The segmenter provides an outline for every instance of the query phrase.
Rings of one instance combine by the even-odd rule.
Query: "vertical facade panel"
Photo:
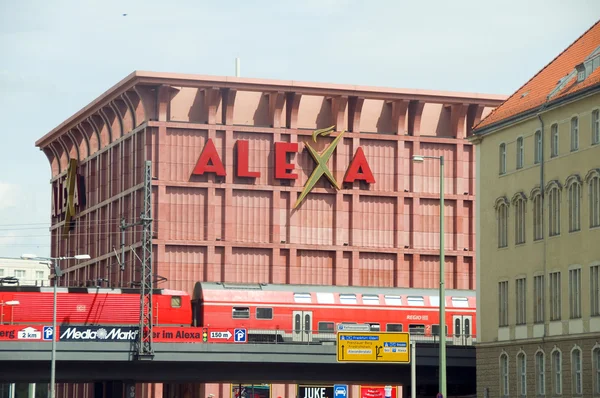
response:
[[[311,250],[297,250],[297,262],[295,267],[290,268],[292,283],[300,284],[329,285],[333,284],[333,272],[334,252]]]
[[[166,194],[164,212],[161,216],[162,220],[166,221],[164,231],[165,236],[160,238],[173,241],[190,240],[205,240],[205,211],[207,190],[203,188],[185,187],[166,187]]]
[[[248,242],[267,243],[270,241],[271,209],[271,193],[267,191],[252,191],[234,190],[232,207],[231,212],[233,216],[232,225],[232,239],[236,242]]]
[[[161,146],[161,162],[166,173],[166,180],[185,182],[198,178],[191,175],[207,139],[207,132],[202,130],[180,129],[167,129],[166,140]],[[140,171],[143,172],[143,163]],[[139,182],[143,182],[143,178]]]
[[[334,227],[333,222],[334,218],[332,213],[335,202],[335,195],[325,194],[312,194],[306,198],[299,209],[292,213],[292,219],[295,219],[297,227],[291,227],[291,242],[301,244],[328,245],[333,244],[333,231]]]
[[[196,246],[165,246],[165,252],[164,263],[158,265],[161,270],[161,275],[167,278],[170,288],[186,291],[192,291],[196,281],[205,281],[204,265],[206,260],[206,247]]]
[[[392,192],[395,190],[396,180],[396,147],[396,141],[363,139],[361,142],[361,146],[368,161],[376,183],[369,185],[369,190],[376,191],[381,191]]]
[[[367,252],[365,253],[360,253],[358,267],[353,267],[353,285],[357,286],[390,287],[394,286],[394,272],[396,260],[396,254],[378,253],[373,253]]]
[[[273,178],[273,168],[274,156],[272,134],[248,133],[234,132],[233,137],[235,142],[239,140],[248,141],[248,171],[253,172],[259,172],[260,176],[255,178],[241,177],[237,177],[238,157],[237,159],[239,149],[235,143],[233,153],[235,154],[233,161],[234,169],[234,175],[233,182],[245,184],[250,183],[257,185],[268,185]]]
[[[270,250],[266,249],[246,248],[233,248],[231,256],[232,259],[230,264],[224,264],[224,270],[225,282],[263,283],[269,283],[270,279],[269,275],[270,271],[270,259],[271,255]]]
[[[434,157],[444,156],[444,176],[444,192],[446,195],[451,194],[455,194],[455,179],[456,173],[454,165],[455,159],[456,145],[431,143],[429,142],[420,142],[420,154],[424,156],[430,156]],[[417,192],[426,192],[432,194],[439,194],[440,176],[440,165],[439,161],[432,159],[428,159],[415,168],[419,185],[415,190]]]
[[[421,199],[419,208],[421,212],[420,219],[421,221],[419,230],[417,228],[415,247],[425,249],[434,249],[439,250],[440,216],[440,201],[436,199]],[[444,209],[444,240],[444,248],[447,250],[455,250],[455,224],[456,202],[446,199]]]
[[[356,235],[356,245],[366,247],[373,247],[390,248],[394,247],[395,219],[395,207],[396,199],[392,197],[383,197],[362,195],[359,199],[359,211],[362,216],[360,219],[360,229],[355,231]]]

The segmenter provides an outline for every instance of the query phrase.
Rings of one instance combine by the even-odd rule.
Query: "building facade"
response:
[[[49,282],[50,268],[48,264],[34,260],[28,260],[17,258],[0,258],[0,284],[11,285],[22,285],[45,286],[50,286]]]
[[[52,172],[52,256],[88,254],[93,258],[85,263],[63,262],[62,285],[90,285],[101,279],[112,286],[130,286],[140,280],[141,227],[126,228],[123,235],[120,225],[138,222],[143,203],[144,161],[152,161],[153,268],[161,281],[157,286],[192,291],[195,281],[249,282],[430,288],[438,287],[439,166],[436,162],[412,163],[412,155],[446,156],[446,288],[475,289],[474,235],[474,153],[467,139],[474,125],[505,98],[501,96],[233,78],[135,72],[35,143],[49,158]],[[64,182],[70,160],[77,160],[77,183],[69,191]],[[229,386],[208,385],[201,395],[229,396]],[[295,386],[273,386],[273,395],[294,397]],[[310,175],[323,164],[328,171],[318,179]],[[119,258],[124,235],[124,262]],[[74,207],[70,211],[66,198],[70,195]],[[154,386],[158,397],[161,387]]]
[[[477,375],[478,397],[537,396],[600,397],[600,227],[600,24],[597,23],[479,124],[471,141],[476,144],[477,184],[477,244],[478,314]]]

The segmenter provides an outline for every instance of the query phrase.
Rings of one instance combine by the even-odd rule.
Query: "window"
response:
[[[340,294],[340,303],[343,304],[355,304],[357,303],[357,299],[355,294]]]
[[[297,303],[311,303],[311,294],[309,293],[294,293],[294,301]]]
[[[501,327],[508,326],[508,281],[499,282],[499,326]]]
[[[496,208],[497,214],[497,219],[498,247],[501,248],[507,247],[508,217],[508,206],[506,202],[501,199],[498,203]]]
[[[535,299],[534,304],[534,323],[544,323],[544,290],[545,292],[544,285],[544,275],[539,275],[534,277],[534,295]]]
[[[539,240],[543,239],[543,223],[542,200],[541,192],[538,188],[532,193],[533,211],[533,222],[534,236],[534,240]]]
[[[439,308],[440,303],[439,300],[439,296],[429,296],[430,305],[431,307],[435,307]]]
[[[386,331],[391,332],[402,332],[403,330],[403,325],[401,324],[387,324],[386,327]]]
[[[323,333],[333,333],[335,332],[334,327],[334,322],[318,322],[318,332]]]
[[[571,151],[575,151],[579,149],[579,144],[578,123],[578,118],[574,116],[571,120]]]
[[[552,321],[561,320],[561,276],[560,272],[554,272],[549,274],[550,282],[550,320]]]
[[[515,208],[515,244],[521,244],[526,242],[525,234],[525,200],[523,194],[517,194],[516,199],[512,200]]]
[[[569,270],[569,291],[570,313],[570,319],[576,319],[581,318],[581,268]]]
[[[577,178],[573,177],[569,183],[568,188],[569,224],[569,231],[571,232],[580,231],[580,205],[581,189],[581,185]]]
[[[549,199],[549,236],[556,236],[560,234],[560,191],[557,185],[555,184],[550,188],[548,197]]]
[[[4,277],[4,269],[0,269],[0,277]]]
[[[233,307],[232,318],[235,319],[249,319],[250,317],[250,311],[248,307]]]
[[[595,384],[595,388],[594,390],[595,394],[600,395],[600,347],[594,349],[592,354],[593,364],[593,371]]]
[[[595,170],[590,172],[586,178],[588,182],[589,186],[590,216],[590,227],[596,227],[600,226],[600,170]]]
[[[595,145],[600,143],[600,110],[597,109],[592,112],[592,145]]]
[[[419,324],[409,324],[409,333],[412,335],[424,335],[425,333],[425,325]]]
[[[541,162],[542,154],[542,139],[541,130],[540,132],[539,130],[535,132],[534,139],[534,163],[537,164]]]
[[[505,145],[504,143],[500,145],[499,150],[499,174],[502,175],[506,173],[506,143]]]
[[[522,325],[526,324],[526,278],[521,278],[516,280],[516,300],[517,304],[516,313],[516,325]]]
[[[527,379],[526,356],[524,352],[520,352],[517,356],[517,372],[519,380],[518,387],[518,394],[521,396],[526,396],[527,392],[527,387],[526,383]]]
[[[552,366],[553,392],[556,395],[562,395],[562,355],[560,351],[557,350],[552,353]]]
[[[439,332],[440,328],[439,324],[433,324],[432,327],[431,332],[433,336],[439,336]],[[445,327],[445,336],[448,336],[448,328],[446,324]]]
[[[555,157],[558,156],[559,150],[559,137],[558,124],[553,124],[551,127],[551,157]]]
[[[182,303],[181,296],[172,296],[171,299],[171,307],[174,308],[180,308]]]
[[[14,270],[14,276],[17,278],[25,278],[26,271],[24,270]]]
[[[501,392],[502,396],[507,397],[509,396],[509,376],[508,355],[504,352],[500,357],[501,380]]]
[[[256,307],[256,319],[273,319],[273,308],[262,307],[258,307],[257,309]]]
[[[581,350],[578,348],[574,348],[571,353],[571,360],[573,383],[572,390],[573,394],[582,395],[582,365]]]
[[[591,316],[600,316],[600,265],[595,265],[590,267],[590,293],[591,303],[590,307],[591,311]]]
[[[39,280],[44,280],[44,272],[42,271],[36,271],[36,280],[41,281]]]
[[[363,304],[370,305],[379,305],[379,296],[377,295],[367,294],[363,294],[362,296]]]
[[[407,299],[408,305],[413,306],[424,306],[424,298],[420,296],[408,296]]]
[[[519,169],[523,168],[524,162],[524,146],[523,137],[519,137],[517,140],[517,154],[516,165],[517,169]]]
[[[535,361],[536,363],[536,395],[545,395],[545,360],[543,352],[540,351],[536,353]]]
[[[378,323],[367,323],[371,332],[379,332],[380,330],[380,324]]]
[[[401,296],[397,295],[385,295],[384,297],[386,305],[402,305],[402,303]]]
[[[462,308],[468,308],[469,306],[468,299],[465,297],[452,297],[451,302],[452,300],[452,305],[453,307]]]
[[[335,302],[333,293],[321,292],[317,292],[316,294],[318,303],[327,304],[334,304]]]

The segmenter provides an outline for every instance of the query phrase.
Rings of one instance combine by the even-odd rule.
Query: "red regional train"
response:
[[[299,285],[253,284],[197,282],[192,297],[183,291],[156,288],[153,292],[153,325],[217,328],[247,328],[249,342],[280,342],[321,343],[334,341],[337,330],[402,331],[411,333],[415,340],[432,340],[439,332],[439,297],[437,289],[384,288]],[[139,290],[126,288],[69,288],[59,287],[57,295],[57,323],[64,325],[139,325]],[[0,323],[29,324],[52,323],[53,288],[26,286],[8,287],[0,286]],[[476,313],[475,292],[468,290],[446,290],[446,329],[449,342],[464,345],[472,344],[476,335],[475,324]]]

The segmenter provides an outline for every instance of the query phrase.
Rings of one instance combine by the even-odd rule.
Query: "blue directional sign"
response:
[[[43,329],[43,340],[50,341],[52,340],[53,336],[53,327],[51,326],[44,326]]]
[[[246,343],[247,341],[247,334],[246,329],[236,328],[238,329],[234,329],[234,342],[239,343]]]
[[[339,384],[338,385],[334,385],[334,397],[332,398],[347,398],[348,396],[348,387],[347,385]]]

